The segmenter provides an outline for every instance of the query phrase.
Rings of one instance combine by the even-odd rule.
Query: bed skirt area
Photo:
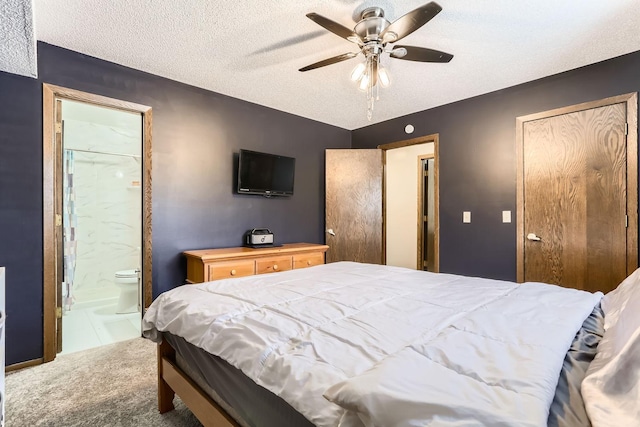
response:
[[[222,426],[255,427],[313,427],[312,423],[283,400],[264,388],[259,386],[239,370],[218,357],[211,354],[189,343],[182,338],[168,333],[163,333],[164,346],[168,343],[175,352],[173,364],[196,385],[200,392],[205,394],[209,399],[215,403],[216,409],[233,422]],[[187,406],[191,408],[188,402],[177,392]],[[208,425],[196,414],[204,426]]]
[[[595,357],[598,345],[604,333],[604,315],[599,303],[584,322],[577,334],[564,360],[554,398],[550,408],[548,427],[590,427],[591,424],[587,415],[580,388],[590,363]]]

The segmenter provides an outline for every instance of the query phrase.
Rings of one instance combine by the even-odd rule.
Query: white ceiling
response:
[[[34,36],[33,21],[33,11],[31,1],[25,0],[0,0],[0,70],[11,73],[32,77],[36,77],[37,73],[36,54],[36,40]]]
[[[431,21],[402,40],[401,44],[428,47],[454,54],[453,60],[447,64],[420,63],[387,58],[383,62],[392,75],[392,86],[381,90],[371,123],[366,119],[366,97],[349,78],[349,73],[360,60],[354,59],[303,73],[298,68],[326,58],[353,51],[357,46],[327,31],[306,17],[308,12],[315,12],[352,29],[359,11],[368,6],[382,6],[390,22],[428,1],[422,0],[380,1],[328,0],[310,1],[288,0],[268,1],[146,0],[33,0],[35,12],[35,32],[38,40],[220,93],[348,129],[353,129],[514,85],[635,51],[640,50],[640,10],[637,0],[538,0],[534,1],[494,0],[437,0],[444,10]]]

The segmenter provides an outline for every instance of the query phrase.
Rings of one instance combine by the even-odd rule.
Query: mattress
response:
[[[163,338],[167,340],[176,351],[178,365],[218,404],[243,427],[313,427],[312,423],[296,411],[282,399],[252,381],[240,371],[223,360],[188,342],[182,338],[168,333],[163,333]],[[604,317],[599,304],[584,322],[565,357],[548,420],[548,427],[589,427],[590,425],[580,391],[580,386],[590,363],[594,357],[604,329]]]

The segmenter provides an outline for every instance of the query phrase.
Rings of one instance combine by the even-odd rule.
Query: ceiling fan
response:
[[[368,107],[368,116],[370,120],[373,108],[373,89],[379,84],[385,88],[389,83],[389,75],[380,63],[382,53],[388,53],[391,58],[420,62],[447,63],[453,58],[451,54],[427,48],[402,45],[386,46],[397,42],[415,31],[435,17],[443,8],[435,2],[430,2],[409,12],[391,23],[384,18],[384,10],[379,7],[372,7],[364,9],[361,14],[361,19],[352,30],[338,23],[316,13],[310,13],[305,16],[329,31],[359,46],[359,52],[350,52],[323,60],[298,69],[304,72],[351,59],[362,53],[365,58],[365,62],[358,65],[351,74],[352,80],[360,82],[360,88],[367,91]]]

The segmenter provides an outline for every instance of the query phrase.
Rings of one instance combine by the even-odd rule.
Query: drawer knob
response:
[[[230,272],[231,276],[235,276],[236,274],[236,270],[234,269],[233,268]]]
[[[276,264],[273,265],[273,270],[276,271],[278,270],[278,265]]]
[[[311,265],[311,261],[309,260],[307,260],[307,265]]]

